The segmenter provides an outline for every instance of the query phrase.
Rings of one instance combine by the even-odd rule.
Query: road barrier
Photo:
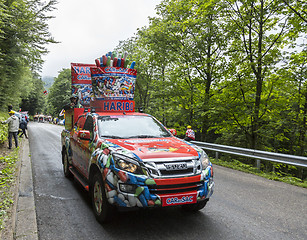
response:
[[[275,153],[257,150],[252,149],[248,149],[230,146],[214,144],[210,143],[194,141],[190,141],[194,144],[204,149],[214,151],[216,152],[216,158],[218,158],[218,152],[232,154],[240,156],[248,157],[257,159],[257,167],[259,170],[260,166],[260,160],[263,160],[276,162],[303,167],[307,167],[307,157],[291,155],[285,154]]]

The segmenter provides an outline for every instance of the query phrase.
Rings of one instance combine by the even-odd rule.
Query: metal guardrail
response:
[[[194,144],[204,149],[219,152],[231,154],[248,157],[253,158],[260,160],[263,160],[276,162],[303,167],[307,167],[307,157],[291,155],[285,154],[275,153],[257,150],[252,149],[248,149],[230,146],[214,144],[210,143],[194,141],[190,141]],[[259,169],[260,165],[260,161],[259,164],[257,161],[257,166]]]

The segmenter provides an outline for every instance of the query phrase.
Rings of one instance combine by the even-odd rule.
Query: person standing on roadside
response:
[[[9,113],[10,117],[5,121],[2,122],[2,124],[8,124],[8,132],[9,149],[13,148],[12,147],[12,137],[14,137],[15,145],[16,149],[18,146],[18,136],[19,122],[19,118],[13,114],[15,114],[15,113],[12,109]]]
[[[22,133],[18,136],[22,137],[24,134],[27,139],[28,137],[26,133],[27,126],[27,122],[25,118],[26,117],[22,117],[20,122],[19,127],[22,131]]]

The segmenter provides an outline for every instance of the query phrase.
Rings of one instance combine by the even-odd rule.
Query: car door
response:
[[[81,151],[82,153],[81,145],[81,141],[79,137],[78,136],[79,131],[83,129],[86,120],[86,116],[85,115],[81,115],[78,119],[72,131],[71,135],[71,139],[70,143],[72,152],[72,163],[75,168],[81,173],[82,171],[81,160],[82,156]]]
[[[90,144],[93,140],[93,117],[90,115],[88,115],[84,124],[83,130],[86,130],[90,132],[90,140],[86,140],[80,139],[80,150],[81,148],[80,157],[80,164],[82,173],[87,179],[88,177],[88,167],[91,155],[91,153],[89,147]]]

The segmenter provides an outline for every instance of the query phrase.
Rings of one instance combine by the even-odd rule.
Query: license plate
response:
[[[182,170],[187,169],[187,163],[167,163],[169,164],[164,164],[167,171],[178,170]]]
[[[161,197],[162,199],[162,206],[171,206],[187,204],[192,204],[197,202],[197,193],[189,193],[187,194],[180,194],[168,195]]]

